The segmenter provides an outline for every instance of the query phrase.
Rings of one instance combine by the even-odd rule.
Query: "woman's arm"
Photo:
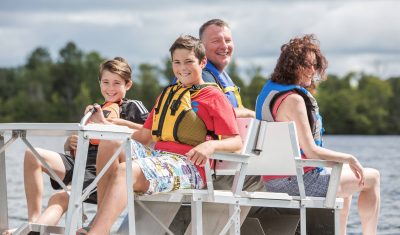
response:
[[[247,118],[247,117],[251,118],[255,118],[255,112],[252,110],[248,109],[244,107],[237,107],[239,108],[234,108],[236,115],[236,117],[241,118]]]
[[[306,107],[304,100],[300,95],[296,94],[291,94],[285,98],[279,107],[277,114],[277,120],[282,121],[293,121],[295,122],[300,145],[304,153],[308,158],[315,159],[319,159],[333,161],[337,162],[348,163],[351,168],[356,176],[362,181],[364,177],[363,168],[357,159],[353,155],[345,153],[335,151],[324,148],[316,145],[314,141],[308,119]]]

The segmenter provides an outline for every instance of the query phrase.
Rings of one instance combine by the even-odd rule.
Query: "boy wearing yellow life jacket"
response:
[[[133,189],[138,193],[150,194],[170,191],[180,189],[193,189],[205,187],[204,165],[215,151],[222,151],[233,152],[238,150],[243,146],[236,123],[234,110],[225,95],[217,88],[213,86],[205,86],[201,74],[206,63],[205,50],[200,40],[190,36],[181,36],[174,43],[170,49],[174,74],[178,79],[178,84],[166,89],[158,99],[157,103],[151,112],[143,127],[132,134],[133,170]],[[99,206],[96,217],[89,232],[93,234],[108,233],[113,223],[126,206],[128,200],[135,200],[126,196],[126,188],[125,163],[121,163],[110,179],[104,190],[102,202]],[[171,133],[172,127],[167,131],[159,126],[162,122],[161,118],[170,119],[174,112],[186,113],[178,111],[184,101],[179,102],[174,93],[183,94],[188,89],[195,93],[190,96],[190,109],[200,119],[201,123],[193,115],[189,115],[187,119],[192,119],[193,123],[187,120],[189,128],[184,128],[177,135],[178,139]],[[206,130],[221,136],[221,139],[215,139],[212,134],[201,135],[199,139],[185,138],[195,133],[198,126],[204,126]],[[99,152],[98,158],[109,158],[111,153],[119,147],[119,143],[113,142],[107,142],[107,146],[103,149],[110,152]],[[100,123],[109,123],[102,117],[101,112],[96,112],[93,117]],[[156,140],[153,150],[147,146],[152,140]],[[88,233],[83,229],[79,229],[79,233]],[[180,139],[181,135],[186,137]],[[97,106],[98,111],[102,110]]]

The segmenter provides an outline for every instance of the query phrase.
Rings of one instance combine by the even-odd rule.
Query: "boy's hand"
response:
[[[189,160],[196,165],[203,167],[205,166],[206,162],[211,156],[214,152],[215,151],[211,141],[207,141],[205,142],[204,142],[191,149],[186,155]]]
[[[70,135],[67,139],[69,149],[72,150],[76,150],[77,147],[78,137],[77,135]]]
[[[92,105],[88,105],[85,110],[85,115],[88,112],[92,112],[92,109],[94,109],[96,110],[89,119],[89,121],[95,123],[106,124],[108,123],[104,116],[101,108],[100,105],[96,104]]]
[[[70,135],[66,140],[64,144],[64,149],[65,151],[69,151],[73,150],[72,151],[76,150],[77,147],[78,137],[77,135]]]

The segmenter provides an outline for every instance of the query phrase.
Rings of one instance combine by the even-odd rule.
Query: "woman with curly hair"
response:
[[[359,193],[358,204],[358,210],[362,225],[363,234],[376,234],[380,204],[380,173],[375,169],[362,167],[357,158],[350,154],[330,150],[322,147],[322,121],[317,103],[312,94],[315,88],[315,81],[327,78],[325,73],[328,63],[321,51],[319,44],[314,35],[306,35],[302,37],[292,39],[281,47],[281,53],[276,66],[270,80],[267,81],[257,99],[256,108],[256,119],[278,122],[286,122],[291,121],[295,122],[302,154],[302,158],[319,159],[345,163],[341,176],[337,196],[344,198],[344,207],[340,214],[341,234],[346,234],[346,226],[352,197],[355,193]],[[307,196],[326,196],[330,175],[322,168],[305,167],[303,177]],[[263,176],[266,190],[272,192],[283,192],[293,195],[299,195],[296,177],[278,176]]]

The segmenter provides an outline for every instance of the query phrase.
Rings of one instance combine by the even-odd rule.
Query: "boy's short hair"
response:
[[[132,75],[132,70],[128,63],[124,58],[120,57],[116,57],[113,59],[104,61],[100,66],[99,69],[99,73],[98,78],[100,82],[102,75],[104,71],[108,71],[112,73],[117,74],[122,78],[124,79],[125,83],[127,83],[131,81]]]
[[[201,40],[203,38],[203,34],[207,27],[209,27],[211,25],[215,25],[221,27],[228,27],[226,28],[230,29],[230,27],[228,23],[221,19],[212,19],[206,22],[200,27],[199,32],[199,36]]]
[[[206,58],[205,50],[204,46],[200,40],[190,35],[185,35],[177,38],[170,48],[169,50],[171,55],[171,60],[173,56],[173,52],[177,49],[186,49],[194,52],[195,56],[201,61]]]

